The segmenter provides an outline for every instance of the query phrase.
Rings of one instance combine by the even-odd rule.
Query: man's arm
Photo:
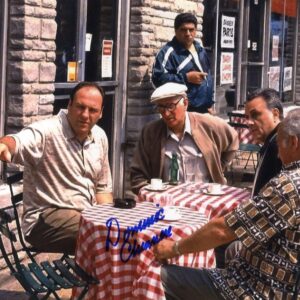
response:
[[[187,82],[195,84],[200,85],[204,79],[204,78],[209,74],[205,72],[193,71],[189,71],[191,72],[187,72],[186,75]]]
[[[14,155],[16,147],[16,143],[14,138],[10,136],[5,136],[1,138],[0,139],[0,160],[7,162],[11,162],[12,155]]]
[[[223,171],[229,164],[230,164],[234,157],[236,151],[238,150],[239,146],[239,139],[236,130],[225,122],[220,126],[224,127],[219,129],[220,134],[224,136],[220,138],[223,140],[221,150],[221,163]]]
[[[113,202],[113,197],[112,193],[97,193],[96,196],[96,201],[98,204],[111,203]]]
[[[156,57],[153,65],[152,76],[152,81],[155,86],[158,87],[168,82],[174,82],[182,84],[185,84],[187,80],[185,75],[181,74],[183,73],[178,73],[177,70],[178,65],[175,65],[173,61],[170,59],[172,55],[168,56],[167,55],[167,50],[170,48],[162,48]],[[166,56],[167,56],[167,61],[164,63]]]
[[[221,245],[228,243],[236,239],[237,237],[233,231],[229,228],[225,222],[224,216],[219,218],[215,218],[198,230],[188,237],[182,239],[178,242],[177,249],[181,255],[182,254],[191,253],[203,251],[214,248]],[[160,242],[156,245],[154,249],[154,253],[157,259],[161,260],[174,257],[178,255],[174,246],[175,242],[168,239]]]

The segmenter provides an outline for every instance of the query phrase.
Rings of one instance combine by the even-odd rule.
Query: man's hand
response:
[[[153,251],[155,256],[157,260],[162,262],[169,258],[173,258],[173,257],[177,256],[175,252],[174,254],[174,241],[165,239],[165,240],[160,241],[156,246],[155,244]]]
[[[96,194],[96,200],[97,204],[112,203],[113,203],[113,197],[112,193],[100,193]]]
[[[7,162],[11,162],[12,157],[8,147],[6,144],[0,143],[0,160]]]
[[[196,84],[200,85],[201,83],[208,74],[204,72],[193,71],[189,71],[191,72],[186,73],[187,81],[190,83]]]

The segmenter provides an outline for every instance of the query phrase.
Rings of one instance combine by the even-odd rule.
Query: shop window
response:
[[[296,39],[295,39],[297,11],[297,0],[286,0],[284,1],[272,0],[271,13],[271,23],[270,46],[269,69],[269,87],[274,88],[280,92],[282,100],[285,102],[293,102],[293,88],[294,60],[294,54]]]

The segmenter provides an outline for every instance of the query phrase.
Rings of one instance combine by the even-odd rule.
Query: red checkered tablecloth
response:
[[[249,129],[250,128],[241,128],[235,127],[235,129],[238,133],[239,141],[240,143],[249,144],[254,144],[254,138],[252,134]],[[236,116],[232,118],[232,121],[235,123],[242,124],[246,124],[247,126],[247,119],[244,117],[238,117]]]
[[[207,223],[207,218],[202,214],[186,207],[180,207],[181,218],[175,221],[159,221],[147,228],[130,237],[126,243],[123,235],[127,227],[137,225],[140,221],[155,215],[159,208],[152,203],[146,202],[142,203],[138,203],[134,209],[121,209],[115,208],[110,204],[95,206],[83,211],[82,215],[77,243],[76,256],[77,263],[86,271],[90,274],[99,279],[100,283],[97,285],[90,286],[86,299],[120,300],[133,299],[147,299],[156,300],[165,299],[163,289],[160,278],[160,266],[154,259],[153,253],[151,249],[146,250],[128,259],[131,250],[138,244],[140,245],[152,239],[154,235],[159,235],[161,231],[172,226],[172,239],[177,240],[189,235]],[[202,267],[215,267],[215,260],[213,250],[192,254],[184,255],[170,261],[170,263],[197,268]],[[79,289],[73,289],[73,299],[79,296]],[[109,231],[107,226],[107,222],[110,218],[113,225]],[[107,244],[107,240],[110,241],[108,250],[106,248]],[[107,238],[109,232],[109,240]]]
[[[174,205],[191,208],[201,213],[206,215],[209,219],[227,214],[227,213],[235,208],[241,202],[250,198],[250,192],[244,189],[223,185],[222,187],[223,195],[215,196],[209,195],[205,193],[208,183],[198,183],[194,184],[188,183],[184,183],[176,186],[169,186],[168,189],[163,192],[156,192],[150,191],[145,188],[141,189],[138,198],[140,202],[145,201],[157,203],[161,202],[166,194],[172,194]]]

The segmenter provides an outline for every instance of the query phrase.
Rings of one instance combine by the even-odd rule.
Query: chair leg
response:
[[[89,287],[88,283],[83,289],[80,294],[78,298],[78,300],[80,300],[84,299],[84,297],[88,291]]]

